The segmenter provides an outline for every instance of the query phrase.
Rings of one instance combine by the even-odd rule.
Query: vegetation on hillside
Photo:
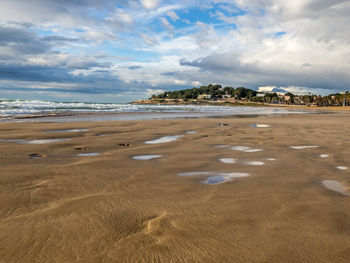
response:
[[[344,102],[344,95],[345,97],[345,105],[350,105],[350,93],[342,94],[338,93],[325,96],[315,95],[307,94],[309,95],[295,95],[289,92],[285,94],[269,93],[259,93],[254,90],[241,87],[236,88],[228,87],[223,87],[218,84],[209,84],[209,85],[196,88],[173,91],[167,91],[158,95],[152,95],[151,100],[178,100],[182,101],[201,100],[208,100],[212,101],[223,100],[227,100],[237,102],[243,101],[250,102],[266,103],[279,104],[300,105],[334,106],[342,106]]]

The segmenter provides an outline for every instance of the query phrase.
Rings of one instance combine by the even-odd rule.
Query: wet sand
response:
[[[289,262],[350,262],[350,197],[326,187],[323,182],[336,181],[347,191],[350,184],[350,170],[340,170],[336,167],[350,167],[350,113],[332,114],[309,114],[262,118],[217,118],[66,123],[32,122],[0,122],[0,157],[0,262]],[[242,177],[231,176],[225,183],[209,184],[212,174],[250,174]],[[150,144],[144,143],[172,135],[182,135],[174,141]],[[12,140],[56,140],[43,144],[24,144]],[[161,158],[139,161],[132,157],[161,154]],[[243,146],[263,151],[237,151],[235,146]],[[229,164],[220,162],[224,157],[240,160]],[[256,122],[271,126],[257,129],[251,126]],[[264,166],[248,165],[249,162],[264,162]],[[319,146],[311,148],[291,148],[291,146]],[[95,156],[76,156],[90,153],[100,153]],[[73,132],[47,132],[47,131],[75,130]],[[327,154],[329,158],[320,158],[320,154]],[[178,176],[182,173],[193,173],[188,176]],[[188,130],[197,132],[188,135]],[[229,124],[222,127],[219,123]]]

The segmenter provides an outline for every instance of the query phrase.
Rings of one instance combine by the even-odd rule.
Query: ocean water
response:
[[[190,117],[209,117],[216,116],[239,115],[266,115],[294,113],[297,112],[289,109],[266,107],[245,107],[197,105],[146,105],[130,104],[108,103],[65,102],[59,102],[36,100],[12,100],[0,99],[0,119],[3,120],[24,116],[36,115],[63,114],[72,114],[76,116],[79,113],[94,113],[98,114],[101,120],[123,120],[165,118]],[[139,113],[138,115],[132,114],[127,115],[124,113]],[[85,115],[85,118],[92,118]]]

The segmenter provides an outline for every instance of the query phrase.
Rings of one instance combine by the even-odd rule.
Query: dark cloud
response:
[[[51,35],[49,35],[42,38],[43,41],[56,42],[75,42],[80,40],[77,38],[73,38],[61,36]]]
[[[128,69],[135,70],[133,69],[138,69],[142,68],[142,66],[138,66],[134,65],[136,66],[129,66]]]
[[[21,28],[17,28],[0,26],[0,48],[8,47],[7,48],[14,51],[17,55],[22,54],[35,54],[44,53],[49,50],[51,46],[43,41],[41,41],[35,33],[31,32]]]

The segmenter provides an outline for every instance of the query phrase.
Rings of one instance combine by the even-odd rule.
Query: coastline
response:
[[[326,188],[323,183],[337,181],[346,189],[350,187],[349,170],[341,170],[336,167],[349,167],[350,144],[344,138],[350,129],[348,111],[331,114],[296,114],[259,118],[213,118],[72,122],[55,123],[49,122],[0,122],[0,135],[0,146],[2,175],[0,181],[0,254],[4,261],[59,262],[75,261],[92,262],[138,262],[143,261],[182,262],[258,262],[262,259],[271,262],[323,262],[332,258],[339,262],[348,262],[350,257],[346,250],[350,244],[348,238],[349,200],[347,196]],[[216,174],[225,174],[226,183],[211,185],[205,183]],[[179,136],[176,140],[157,144],[144,143],[173,135]],[[149,160],[135,160],[133,156],[157,155],[162,157]],[[19,143],[11,140],[25,140],[38,143]],[[224,158],[235,161],[231,163],[220,162]],[[261,128],[252,126],[256,123],[266,125]],[[58,139],[70,139],[65,141],[47,142]],[[234,175],[247,176],[234,179]],[[316,148],[299,148],[303,145]],[[324,153],[328,158],[319,157]]]
[[[350,106],[319,106],[295,105],[281,104],[265,103],[245,101],[217,100],[219,101],[201,100],[191,100],[180,102],[177,100],[170,100],[161,102],[160,100],[153,100],[150,99],[146,100],[139,100],[130,102],[130,104],[153,105],[206,105],[211,106],[209,105],[222,106],[235,106],[240,107],[238,106],[263,107],[267,107],[288,108],[295,109],[310,110],[333,111],[346,111],[350,110]]]

